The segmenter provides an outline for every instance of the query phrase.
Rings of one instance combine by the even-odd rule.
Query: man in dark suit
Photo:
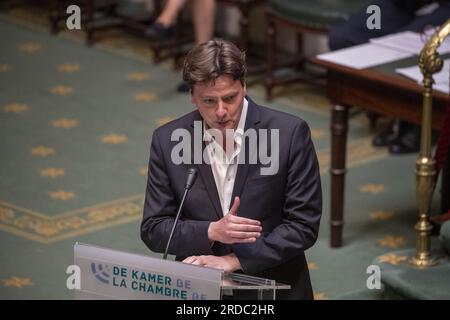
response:
[[[257,105],[246,95],[245,78],[246,69],[244,53],[231,43],[221,40],[212,40],[193,48],[185,59],[183,78],[190,88],[192,102],[197,106],[196,110],[155,130],[151,145],[147,189],[140,237],[152,251],[163,253],[184,191],[185,178],[189,167],[197,167],[200,174],[185,201],[180,220],[176,227],[169,251],[178,261],[273,279],[279,282],[291,285],[291,290],[280,290],[277,297],[283,299],[313,299],[313,294],[304,251],[313,245],[317,239],[322,207],[322,200],[319,167],[308,125],[300,118]],[[183,141],[192,138],[201,141]]]

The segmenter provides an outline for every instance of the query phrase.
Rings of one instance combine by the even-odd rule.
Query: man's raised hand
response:
[[[238,208],[240,204],[240,200],[239,197],[235,197],[233,205],[228,214],[219,220],[214,222],[211,222],[208,229],[208,238],[212,241],[218,241],[226,244],[241,243],[250,243],[255,242],[258,237],[260,237],[262,229],[261,224],[258,220],[249,219],[237,216]]]

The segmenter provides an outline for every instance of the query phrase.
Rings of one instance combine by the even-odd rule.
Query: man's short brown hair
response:
[[[196,83],[214,82],[214,80],[223,75],[229,75],[235,80],[239,80],[244,86],[247,68],[245,58],[245,53],[240,50],[237,46],[230,42],[220,39],[215,39],[196,46],[189,51],[184,61],[183,74],[183,79],[188,85],[191,91]]]

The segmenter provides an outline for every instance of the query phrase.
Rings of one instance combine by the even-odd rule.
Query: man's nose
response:
[[[219,102],[218,106],[216,110],[216,116],[220,119],[224,118],[226,116],[227,112],[227,111],[222,102]]]

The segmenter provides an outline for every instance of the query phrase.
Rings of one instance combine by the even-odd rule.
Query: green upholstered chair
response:
[[[266,14],[267,20],[267,44],[268,48],[267,63],[267,70],[265,82],[266,92],[266,98],[270,100],[272,97],[272,87],[302,79],[305,77],[293,77],[286,79],[279,79],[275,78],[274,73],[278,67],[298,65],[305,61],[302,55],[303,47],[303,34],[308,33],[327,34],[331,28],[340,22],[344,21],[350,14],[363,7],[369,1],[355,0],[315,0],[311,1],[305,0],[267,0]],[[291,61],[285,61],[281,64],[276,61],[276,41],[277,33],[276,26],[293,30],[297,35],[297,57]]]

